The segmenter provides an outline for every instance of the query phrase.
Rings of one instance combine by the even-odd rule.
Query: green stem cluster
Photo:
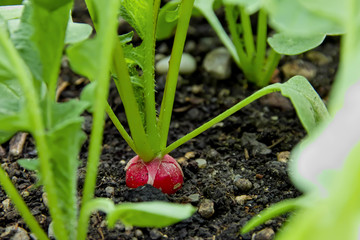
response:
[[[225,31],[220,22],[214,13],[211,6],[207,7],[200,5],[204,8],[198,8],[217,34],[225,46],[236,63],[242,70],[246,78],[260,87],[268,85],[269,82],[274,71],[280,60],[280,55],[271,49],[268,57],[266,57],[267,43],[267,14],[264,9],[260,9],[258,13],[258,21],[256,43],[254,39],[250,16],[243,6],[225,5],[225,13],[228,26],[232,39],[232,41]],[[240,25],[237,23],[240,18]]]

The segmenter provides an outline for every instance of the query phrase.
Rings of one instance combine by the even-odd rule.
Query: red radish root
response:
[[[172,194],[179,190],[183,184],[183,173],[181,168],[174,158],[167,154],[161,159],[156,158],[149,162],[144,162],[138,155],[131,159],[128,163],[125,168],[126,172],[126,185],[131,188],[136,188],[145,184],[149,184],[161,190],[163,193]]]

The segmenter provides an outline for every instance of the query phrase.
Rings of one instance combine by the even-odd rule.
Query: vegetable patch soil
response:
[[[286,221],[286,215],[268,221],[248,234],[239,235],[239,229],[251,218],[270,205],[285,199],[298,197],[301,193],[294,188],[287,174],[287,164],[290,151],[306,134],[289,101],[276,93],[262,98],[243,109],[172,152],[172,157],[176,158],[184,173],[184,186],[176,194],[167,195],[149,185],[133,189],[127,188],[125,184],[125,165],[134,155],[111,122],[107,118],[95,196],[111,198],[115,203],[159,200],[180,203],[190,203],[199,209],[191,218],[172,226],[160,229],[129,227],[119,223],[110,231],[106,226],[106,217],[102,212],[92,214],[88,239],[259,239],[272,239],[273,235]],[[169,137],[169,144],[217,115],[254,92],[256,88],[246,82],[240,70],[233,63],[231,76],[225,80],[216,80],[204,71],[201,64],[207,52],[221,46],[214,33],[204,20],[192,20],[185,50],[195,57],[198,65],[196,72],[190,75],[180,77],[175,102]],[[325,101],[327,96],[336,70],[338,58],[338,39],[327,39],[319,48],[295,57],[283,57],[277,70],[273,77],[273,82],[285,80],[295,73],[312,75],[310,81]],[[7,172],[42,227],[48,231],[51,220],[46,205],[46,196],[36,184],[36,173],[22,169],[15,160],[22,158],[36,158],[33,139],[28,135],[20,154],[11,153],[12,143],[3,144],[0,153],[2,166]],[[0,239],[34,239],[30,232],[2,189],[0,187]],[[61,76],[65,87],[60,96],[60,101],[78,97],[87,80],[72,74],[64,59]],[[111,87],[109,101],[122,123],[126,122],[123,108],[115,88]],[[78,174],[80,196],[84,181],[88,142],[86,142],[79,157],[80,164]],[[157,76],[157,99],[159,104],[165,83],[164,76]],[[171,46],[165,41],[158,43],[157,53],[170,54]],[[85,114],[83,128],[86,133],[90,134],[92,117]]]

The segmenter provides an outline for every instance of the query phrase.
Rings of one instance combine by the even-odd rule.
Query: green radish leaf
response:
[[[163,40],[168,38],[172,36],[174,32],[174,30],[177,24],[177,20],[179,8],[179,4],[182,2],[179,0],[175,0],[177,1],[171,1],[166,4],[160,9],[158,17],[157,26],[156,36],[157,40]]]
[[[64,47],[65,38],[65,34],[68,24],[70,10],[72,6],[72,0],[66,0],[50,1],[46,0],[35,0],[27,4],[30,8],[29,24],[32,26],[31,32],[31,41],[35,46],[35,48],[42,64],[42,79],[47,85],[52,87],[56,86],[62,56]],[[48,91],[55,91],[55,89],[51,89]]]
[[[18,19],[21,17],[23,10],[24,6],[22,5],[13,5],[11,6],[6,6],[0,7],[0,14],[3,18],[5,20]],[[1,2],[0,4],[1,6]]]
[[[287,55],[296,55],[305,52],[318,46],[323,42],[326,36],[325,34],[318,34],[311,36],[294,36],[288,35],[284,33],[278,33],[268,38],[268,42],[269,44],[277,53]]]
[[[40,164],[39,159],[35,158],[37,159],[21,159],[17,160],[17,163],[22,167],[28,170],[33,171],[38,171],[40,167]]]
[[[108,213],[107,218],[109,227],[113,228],[117,220],[119,220],[126,225],[129,225],[141,227],[165,227],[188,218],[197,210],[189,204],[187,205],[181,205],[172,203],[164,202],[158,202],[153,202],[131,203],[126,203],[116,206],[114,210]]]
[[[31,39],[34,32],[34,28],[31,23],[32,5],[30,4],[25,4],[22,15],[20,20],[16,19],[8,21],[8,25],[11,36],[11,39],[16,48],[25,62],[29,68],[34,78],[37,80],[36,84],[39,90],[41,86],[41,82],[43,78],[43,69],[41,60],[39,52],[35,43]]]
[[[132,30],[131,32],[120,35],[119,36],[120,42],[125,45],[127,43],[131,42],[134,35],[134,33]]]
[[[120,15],[122,17],[132,26],[140,37],[142,39],[144,38],[145,34],[146,22],[148,18],[146,16],[147,10],[149,5],[154,3],[151,2],[153,1],[147,0],[140,0],[136,1],[130,0],[121,0]]]
[[[47,11],[50,12],[55,11],[63,7],[72,3],[72,0],[58,0],[54,1],[42,0],[32,0],[33,3],[43,8]]]
[[[49,146],[51,162],[52,162],[52,170],[55,182],[59,205],[63,213],[64,219],[63,219],[70,236],[75,236],[77,217],[77,200],[76,196],[77,188],[77,168],[79,163],[77,158],[81,147],[86,138],[86,136],[81,129],[83,118],[79,116],[86,107],[87,104],[74,100],[66,103],[55,103],[52,107],[52,114],[53,124],[51,129],[47,133],[46,138]]]
[[[250,0],[252,1],[246,0],[223,0],[224,5],[239,5],[245,7],[246,12],[249,14],[253,14],[259,10],[261,8],[263,4],[263,0]]]
[[[301,0],[270,0],[265,2],[265,5],[270,17],[270,22],[272,26],[280,32],[285,32],[292,35],[302,36],[318,34],[339,34],[344,33],[345,30],[343,26],[333,19],[326,18],[317,12],[309,9],[305,7],[299,2]]]
[[[297,199],[292,199],[284,200],[273,205],[269,207],[262,211],[243,226],[241,230],[241,234],[247,233],[256,227],[262,224],[271,219],[286,213],[297,209],[301,207],[303,202],[306,202],[307,198],[295,198]]]
[[[96,99],[94,98],[97,86],[97,82],[91,82],[84,87],[81,93],[80,98],[81,101],[87,103],[88,107],[86,109],[88,112],[92,113],[94,109],[94,106]]]
[[[0,6],[13,5],[19,5],[24,1],[22,0],[3,0],[0,2]]]
[[[27,114],[25,110],[24,94],[18,81],[17,80],[17,73],[14,68],[8,60],[10,57],[6,48],[2,45],[0,45],[0,143],[7,141],[16,131],[21,130],[27,130],[29,125]],[[23,64],[25,72],[29,72],[25,64],[19,59],[21,64]],[[6,34],[3,30],[0,34]]]
[[[93,30],[91,26],[87,24],[83,23],[75,23],[71,20],[70,20],[67,27],[65,37],[65,43],[68,44],[79,42],[84,40],[88,38],[91,34]]]
[[[324,104],[319,96],[310,84],[307,79],[301,76],[294,76],[285,83],[280,85],[281,94],[289,98],[293,104],[300,120],[307,132],[310,134],[312,130],[322,122],[329,119],[329,114]]]

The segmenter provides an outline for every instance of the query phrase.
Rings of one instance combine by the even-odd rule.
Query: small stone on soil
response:
[[[320,66],[328,64],[332,61],[332,58],[318,51],[310,51],[306,53],[306,57],[314,63]]]
[[[105,191],[108,197],[113,196],[115,192],[115,191],[114,187],[110,186],[107,186],[105,189]]]
[[[4,148],[0,145],[0,158],[3,158],[6,154],[6,152]]]
[[[222,80],[228,78],[231,74],[231,57],[229,53],[226,48],[222,47],[215,49],[207,54],[203,62],[203,66],[205,70],[206,71],[214,78],[220,80]]]
[[[285,151],[277,153],[277,158],[279,162],[287,163],[290,157],[290,151]]]
[[[24,229],[18,226],[8,226],[7,228],[6,226],[5,232],[4,232],[0,235],[0,239],[4,239],[19,240],[30,240],[30,238],[27,231]]]
[[[198,202],[200,198],[200,194],[192,194],[188,196],[188,198],[190,201],[191,202]]]
[[[157,229],[152,229],[150,232],[150,238],[153,239],[159,239],[164,235]]]
[[[269,228],[265,228],[261,230],[253,235],[252,239],[257,240],[269,240],[273,239],[273,238],[275,234],[273,230],[274,229]]]
[[[198,211],[201,216],[205,218],[210,218],[215,212],[214,208],[214,204],[211,200],[207,199],[204,199],[200,204],[199,210]]]
[[[298,59],[291,62],[287,63],[284,64],[281,69],[286,79],[288,79],[296,75],[300,75],[303,76],[309,80],[311,80],[315,77],[317,72],[316,68],[312,63],[301,60]]]
[[[253,186],[251,182],[250,181],[250,180],[243,178],[237,178],[239,179],[235,179],[234,184],[235,182],[235,186],[241,191],[244,191],[245,192],[250,190]]]
[[[196,70],[197,66],[195,58],[191,55],[187,53],[183,53],[181,60],[179,72],[181,74],[190,74],[194,72]],[[155,68],[156,72],[159,74],[165,74],[167,73],[169,68],[169,64],[170,56],[167,56],[156,63]]]
[[[237,196],[235,199],[236,203],[240,205],[244,205],[247,200],[251,200],[252,198],[251,196],[245,195],[240,195],[242,196]]]
[[[28,133],[18,132],[20,133],[16,133],[15,136],[12,137],[9,143],[9,151],[10,155],[17,157],[21,155],[23,151],[23,149]]]
[[[206,160],[204,159],[198,158],[200,159],[197,159],[195,160],[199,168],[205,168],[207,164]]]
[[[48,200],[46,192],[45,191],[42,195],[42,200],[45,206],[48,207]]]
[[[11,206],[11,200],[9,199],[4,199],[6,200],[2,201],[2,206],[5,212],[10,210]]]

